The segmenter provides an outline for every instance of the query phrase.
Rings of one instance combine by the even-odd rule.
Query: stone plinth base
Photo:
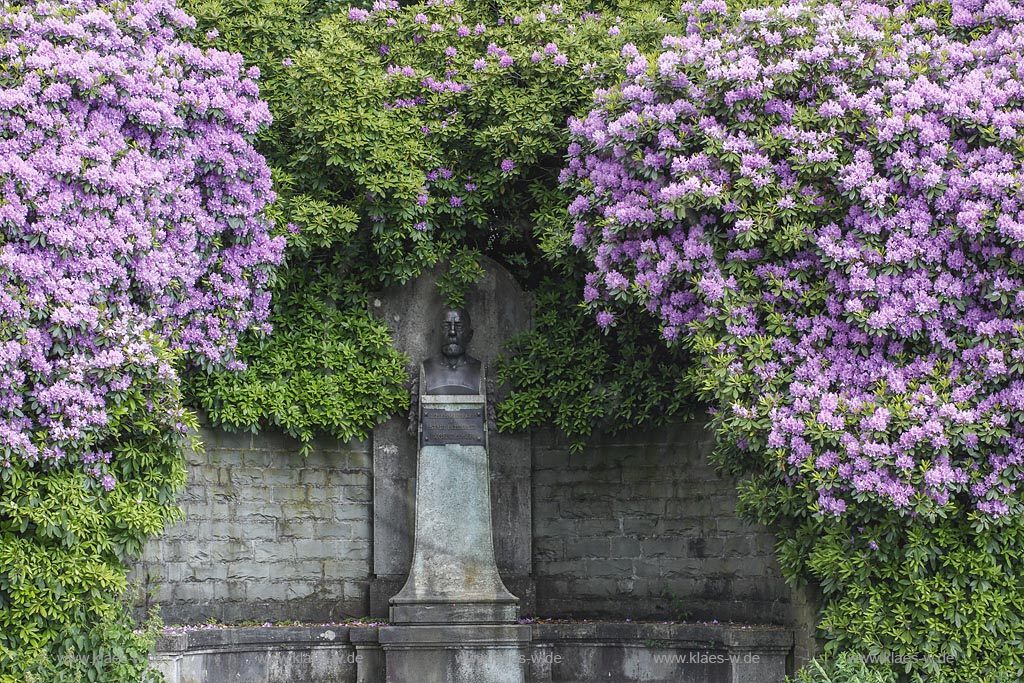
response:
[[[376,576],[371,580],[369,589],[370,611],[368,616],[377,619],[395,621],[390,610],[390,598],[400,591],[407,579],[406,575]],[[536,583],[533,577],[528,575],[502,575],[502,582],[519,601],[519,616],[534,616],[536,608]]]
[[[519,615],[517,598],[504,586],[494,559],[489,481],[488,451],[486,445],[448,444],[422,445],[419,450],[416,491],[414,554],[406,584],[390,601],[390,621],[394,624],[502,624],[516,624]],[[472,413],[480,418],[480,439],[486,439],[482,407],[473,408],[478,402],[482,406],[483,396],[421,396],[421,402],[430,400],[431,410],[442,416]],[[455,425],[461,418],[450,418]]]
[[[379,642],[385,656],[386,683],[526,683],[530,657],[529,650],[532,632],[530,626],[462,625],[429,625],[383,627],[379,629]]]

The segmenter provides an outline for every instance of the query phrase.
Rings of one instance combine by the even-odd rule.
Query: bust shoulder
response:
[[[482,365],[480,360],[469,356],[463,356],[458,364],[452,366],[437,358],[428,359],[422,363],[423,380],[421,390],[428,395],[450,394],[463,395],[483,394],[484,390],[482,383]]]

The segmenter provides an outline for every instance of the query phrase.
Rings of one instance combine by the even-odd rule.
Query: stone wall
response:
[[[372,456],[367,441],[345,443],[330,439],[317,439],[309,456],[300,455],[297,441],[276,433],[234,434],[205,427],[200,434],[206,453],[189,453],[188,483],[180,498],[184,518],[160,537],[150,541],[133,573],[145,590],[144,602],[160,604],[162,617],[166,623],[200,623],[210,620],[232,623],[296,620],[322,621],[367,615],[371,552]]]
[[[764,529],[744,524],[735,516],[735,482],[717,474],[708,462],[713,440],[698,421],[599,439],[577,454],[552,432],[490,435],[490,485],[495,558],[504,583],[519,598],[522,616],[696,620],[780,624],[794,630],[796,662],[814,653],[814,601],[785,585],[773,556],[775,538]],[[143,608],[158,603],[165,623],[334,622],[356,617],[387,618],[389,601],[404,585],[412,556],[417,442],[408,433],[405,415],[378,424],[369,441],[317,440],[309,457],[300,454],[299,443],[278,433],[232,434],[208,427],[201,430],[206,452],[190,454],[188,485],[181,498],[183,519],[148,545],[133,572],[144,588]],[[476,330],[469,352],[491,366],[508,338],[531,327],[531,299],[498,263],[484,261],[485,274],[466,302]],[[372,311],[389,326],[395,347],[416,360],[438,353],[441,303],[436,269],[405,285],[381,291],[371,298]]]
[[[707,460],[714,440],[699,421],[682,425],[603,438],[601,443],[574,454],[550,433],[536,433],[533,448],[534,560],[538,612],[547,616],[664,618],[736,621],[751,623],[792,623],[798,619],[791,590],[784,582],[774,558],[774,536],[762,528],[748,525],[736,518],[735,482],[716,473]]]
[[[773,556],[774,537],[764,529],[741,522],[735,515],[735,482],[716,473],[707,460],[713,441],[699,422],[599,439],[579,454],[550,432],[537,432],[532,439],[532,468],[514,477],[533,484],[510,499],[526,498],[532,517],[532,558],[528,558],[529,583],[509,580],[518,574],[500,562],[507,586],[523,597],[523,614],[547,617],[656,618],[784,624],[795,630],[797,662],[813,653],[814,603],[784,584]],[[206,454],[190,454],[189,483],[181,498],[184,518],[160,538],[152,540],[135,572],[167,623],[300,621],[325,622],[374,614],[370,600],[374,577],[374,554],[393,552],[385,534],[373,548],[373,455],[369,443],[318,440],[310,457],[300,456],[298,443],[278,434],[231,434],[208,428],[202,431]],[[500,510],[521,508],[504,500],[506,457],[499,454],[492,463],[496,543],[501,559],[515,555],[504,535],[512,522]],[[400,585],[378,593],[382,607]],[[536,583],[536,602],[528,590]]]

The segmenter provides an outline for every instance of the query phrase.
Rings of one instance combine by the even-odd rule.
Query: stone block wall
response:
[[[239,622],[322,621],[367,615],[371,552],[372,454],[366,441],[344,442],[325,438],[317,440],[309,457],[300,455],[298,442],[278,433],[236,434],[205,427],[200,434],[206,452],[189,454],[188,483],[180,498],[184,517],[159,538],[151,539],[133,573],[144,589],[143,605],[158,603],[166,623]]]
[[[736,518],[735,482],[718,474],[708,461],[714,439],[699,421],[670,427],[610,436],[574,455],[551,433],[535,433],[533,454],[534,558],[538,613],[548,616],[697,619],[757,623],[785,623],[795,620],[792,592],[782,578],[774,558],[774,536],[762,528],[748,525]]]
[[[795,629],[797,662],[814,654],[814,601],[785,585],[774,558],[774,536],[765,529],[743,523],[735,516],[735,481],[717,474],[707,460],[713,440],[699,421],[600,439],[577,454],[551,432],[537,432],[532,439],[532,465],[508,481],[523,481],[513,507],[501,497],[509,487],[500,452],[492,463],[496,510],[527,508],[526,527],[515,542],[498,537],[509,532],[511,518],[495,517],[496,546],[501,558],[512,557],[532,543],[532,553],[517,572],[501,564],[506,583],[523,601],[523,614],[546,617],[653,618],[781,624]],[[189,482],[181,497],[183,519],[149,544],[134,574],[148,591],[146,602],[159,604],[165,623],[302,621],[317,623],[386,614],[387,598],[396,593],[402,581],[377,590],[378,610],[373,610],[374,556],[395,552],[395,539],[382,533],[374,548],[374,516],[388,518],[387,510],[373,510],[374,476],[371,443],[320,439],[309,457],[300,456],[298,442],[275,433],[233,434],[205,427],[201,434],[206,446],[205,454],[189,454]],[[509,580],[525,570],[526,580]]]

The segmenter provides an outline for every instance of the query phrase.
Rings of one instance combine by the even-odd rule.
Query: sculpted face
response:
[[[442,354],[448,358],[457,358],[465,354],[473,334],[468,313],[461,309],[449,309],[445,313],[442,325]]]

